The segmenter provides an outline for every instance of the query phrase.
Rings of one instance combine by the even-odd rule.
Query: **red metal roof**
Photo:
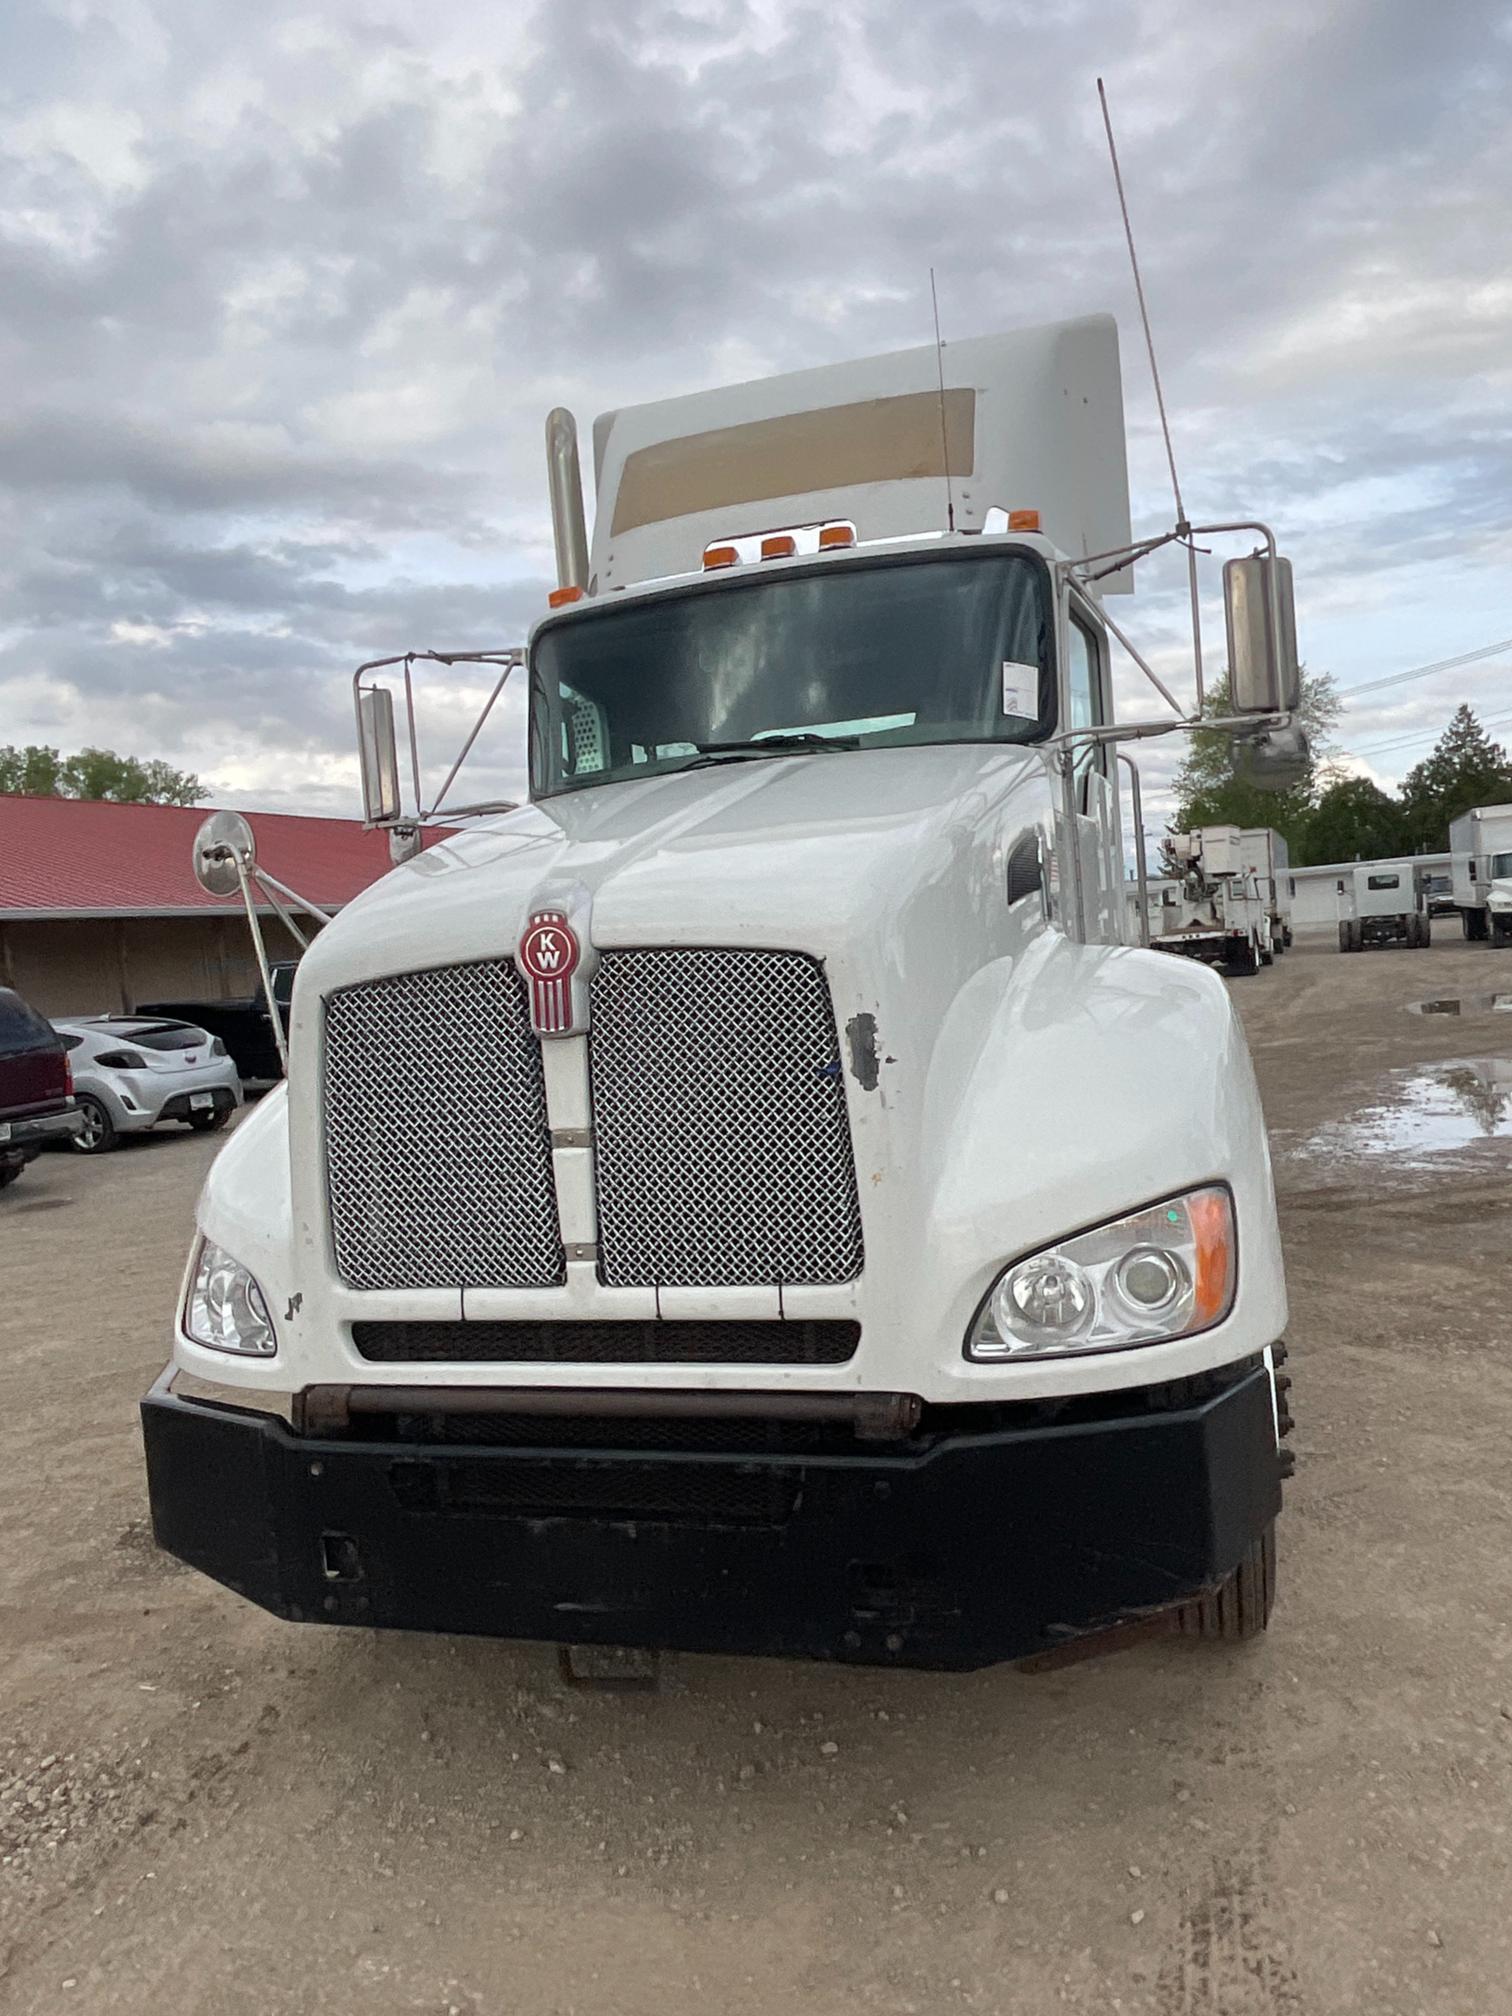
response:
[[[241,904],[207,895],[193,876],[190,853],[195,832],[211,808],[126,804],[58,798],[0,795],[0,918],[238,912]],[[356,820],[260,813],[247,814],[256,836],[259,866],[322,908],[340,907],[387,871],[391,865],[387,834],[363,829]]]

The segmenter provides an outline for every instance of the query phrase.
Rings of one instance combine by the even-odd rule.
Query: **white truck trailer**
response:
[[[1240,858],[1244,866],[1253,876],[1267,913],[1269,946],[1273,956],[1284,952],[1292,943],[1292,895],[1288,844],[1281,834],[1270,828],[1241,829],[1239,838]]]
[[[1490,941],[1497,945],[1512,944],[1512,804],[1473,809],[1451,823],[1449,831],[1453,902],[1459,911],[1465,939]]]
[[[1272,914],[1253,862],[1258,850],[1246,847],[1244,830],[1232,825],[1215,825],[1172,836],[1169,847],[1174,862],[1184,870],[1180,881],[1166,889],[1151,940],[1153,948],[1225,968],[1231,975],[1248,977],[1273,960]]]
[[[1411,949],[1427,949],[1432,939],[1427,893],[1410,863],[1360,863],[1338,885],[1340,913],[1339,944],[1341,952],[1357,952],[1367,947],[1399,943]]]
[[[589,546],[570,415],[547,422],[560,584],[525,649],[461,654],[528,677],[530,804],[414,850],[422,769],[412,741],[401,806],[394,715],[418,654],[356,679],[367,814],[408,858],[328,924],[297,970],[287,1080],[233,1134],[205,1182],[166,1374],[142,1404],[153,1519],[161,1546],[287,1619],[490,1634],[586,1647],[688,1648],[954,1669],[1101,1644],[1132,1629],[1247,1638],[1269,1618],[1288,1413],[1278,1366],[1287,1305],[1264,1123],[1241,1026],[1214,975],[1125,944],[1119,747],[1197,718],[1113,721],[1107,596],[1162,539],[1130,545],[1116,329],[1104,316],[610,412],[594,428],[598,515]],[[1263,526],[1182,526],[1180,536],[1248,535],[1225,580],[1239,734],[1287,763],[1296,685],[1288,571]],[[246,885],[251,851],[225,827],[204,835],[202,872]]]

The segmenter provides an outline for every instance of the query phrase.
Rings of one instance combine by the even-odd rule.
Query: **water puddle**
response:
[[[1486,1013],[1512,1013],[1512,993],[1495,993],[1433,999],[1408,1004],[1408,1012],[1422,1016],[1449,1016],[1454,1017]]]
[[[1484,1140],[1512,1138],[1512,1057],[1456,1061],[1392,1074],[1385,1095],[1345,1121],[1331,1123],[1315,1131],[1292,1150],[1301,1157],[1353,1159],[1386,1155],[1410,1166],[1438,1153],[1471,1147]]]

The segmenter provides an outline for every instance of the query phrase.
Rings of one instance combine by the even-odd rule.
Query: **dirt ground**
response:
[[[659,1694],[564,1693],[549,1649],[287,1627],[156,1554],[148,1533],[134,1401],[159,1370],[195,1192],[214,1145],[178,1134],[96,1161],[44,1156],[0,1203],[0,2011],[472,2016],[678,2016],[681,2011],[1133,2011],[1407,2016],[1512,2011],[1512,1395],[1508,1159],[1512,1078],[1464,1061],[1512,1057],[1512,1018],[1489,1007],[1418,1019],[1405,1003],[1512,989],[1512,955],[1462,945],[1443,928],[1434,950],[1342,957],[1321,941],[1234,985],[1252,1034],[1275,1145],[1290,1277],[1298,1465],[1281,1528],[1281,1601],[1267,1640],[1233,1652],[1165,1642],[1036,1678],[1005,1669],[963,1678],[686,1658],[669,1661]]]

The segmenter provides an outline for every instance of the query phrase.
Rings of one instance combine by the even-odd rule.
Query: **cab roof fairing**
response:
[[[990,509],[1038,509],[1043,534],[1072,561],[1125,548],[1131,537],[1123,406],[1116,323],[1102,315],[946,345],[941,356],[925,346],[601,414],[593,427],[597,507],[590,563],[592,593],[699,572],[707,545],[772,530],[848,519],[862,543],[938,533],[947,526],[947,472],[957,531],[980,532]],[[1132,592],[1131,567],[1100,580],[1102,594]]]

